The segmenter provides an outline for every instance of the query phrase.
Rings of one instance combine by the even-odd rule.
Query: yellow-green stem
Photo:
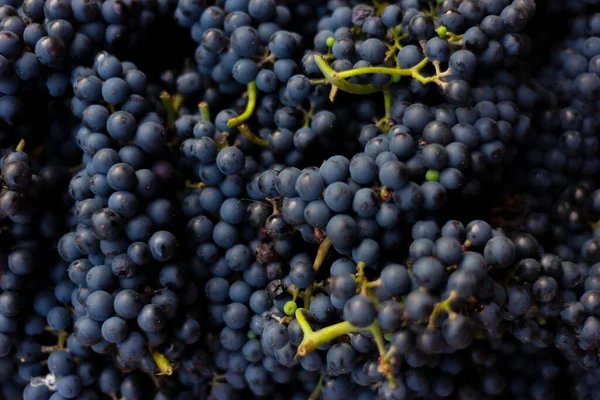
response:
[[[59,349],[64,349],[66,342],[67,342],[68,334],[66,331],[62,330],[58,332],[58,341],[57,345]]]
[[[201,101],[198,106],[202,121],[210,121],[210,112],[208,103],[205,101]]]
[[[332,245],[332,242],[326,236],[325,238],[321,243],[317,252],[313,266],[314,271],[318,271],[322,265],[328,253],[328,252]]]
[[[243,136],[247,138],[250,142],[254,144],[264,148],[268,147],[268,141],[261,138],[257,136],[252,132],[250,130],[247,125],[243,124],[238,127],[238,129]]]
[[[391,387],[395,388],[396,385],[392,370],[392,367],[390,363],[386,361],[386,354],[384,340],[377,319],[371,326],[369,330],[372,332],[374,340],[378,349],[379,355],[379,360],[378,371],[386,376],[388,380]]]
[[[382,283],[381,278],[380,278],[376,280],[371,282],[367,282],[366,284],[367,288],[371,289],[372,288],[382,287]]]
[[[437,325],[437,320],[444,311],[449,314],[453,312],[451,305],[452,301],[459,297],[455,291],[451,291],[448,297],[444,300],[435,304],[434,308],[429,318],[428,328],[435,328]]]
[[[167,126],[170,128],[174,127],[178,111],[180,107],[183,102],[183,96],[179,95],[169,95],[166,91],[162,91],[160,95],[161,101],[167,113]]]
[[[165,356],[153,348],[150,347],[149,350],[151,353],[152,357],[160,371],[159,375],[172,375],[173,369],[170,363]]]
[[[369,328],[369,329],[373,335],[373,338],[377,346],[380,357],[384,357],[386,352],[385,350],[385,346],[383,338],[380,327],[377,320],[375,320],[375,321]]]
[[[186,180],[185,183],[185,187],[191,189],[198,189],[196,190],[203,189],[206,185],[206,184],[202,182],[193,182],[190,180]]]
[[[312,291],[312,286],[308,286],[310,287],[306,288],[303,294],[303,307],[307,310],[310,306]]]
[[[257,90],[255,81],[251,81],[247,86],[248,101],[246,107],[245,111],[237,117],[231,118],[227,123],[227,127],[232,128],[241,125],[251,117],[254,111],[256,104],[257,94]]]
[[[302,342],[298,347],[297,354],[303,356],[316,349],[320,346],[330,341],[346,334],[358,332],[365,329],[357,328],[347,321],[340,322],[333,325],[328,326],[317,331],[313,331],[303,314],[309,310],[300,308],[296,312],[295,316],[303,332],[304,336]]]
[[[384,107],[385,113],[383,117],[378,121],[377,125],[384,133],[388,132],[390,128],[390,124],[389,124],[391,112],[392,102],[392,92],[388,89],[383,91],[384,99]]]
[[[318,400],[320,396],[320,394],[322,390],[322,382],[323,378],[322,375],[319,379],[315,388],[308,398],[308,400]]]
[[[355,84],[334,76],[336,73],[322,56],[314,53],[315,62],[323,74],[326,80],[334,86],[346,92],[354,94],[370,94],[378,92],[385,89],[388,86],[377,86],[370,84]],[[330,101],[331,99],[331,92],[330,94]]]
[[[413,67],[405,69],[400,68],[380,67],[369,67],[359,68],[338,72],[334,72],[333,78],[338,79],[346,79],[355,76],[365,74],[386,74],[392,76],[410,76],[424,84],[438,81],[439,77],[435,75],[430,77],[425,77],[420,74],[420,71],[430,62],[426,57],[423,60]]]
[[[311,101],[309,111],[307,111],[303,109],[301,109],[304,115],[304,122],[303,127],[308,128],[314,115],[315,109],[315,104]]]
[[[330,90],[329,99],[332,102],[334,102],[336,96],[339,89],[339,87],[333,84]]]
[[[17,145],[16,147],[16,151],[24,151],[25,145],[25,140],[23,139],[21,139]]]
[[[366,263],[362,261],[359,261],[357,265],[357,276],[362,279],[363,277],[364,279],[364,270],[366,267]]]

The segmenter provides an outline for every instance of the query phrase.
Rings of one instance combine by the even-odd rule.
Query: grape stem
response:
[[[247,125],[243,124],[239,126],[238,125],[238,129],[242,135],[252,143],[256,145],[264,148],[268,147],[268,141],[261,138],[257,136],[252,132],[250,130]]]
[[[400,68],[378,67],[368,67],[358,68],[340,72],[334,72],[333,77],[337,79],[346,79],[355,76],[365,74],[377,74],[379,73],[394,76],[410,76],[424,84],[438,81],[438,76],[427,77],[421,76],[420,71],[430,62],[426,57],[423,60],[413,67],[405,69]]]
[[[189,189],[194,189],[198,190],[203,189],[206,185],[205,183],[201,182],[196,182],[198,183],[193,182],[190,180],[186,180],[185,183],[185,187]]]
[[[357,84],[349,82],[335,75],[337,74],[326,61],[322,55],[314,54],[315,61],[327,81],[335,87],[352,94],[370,94],[378,92],[385,89],[386,86],[381,87],[370,84]],[[332,98],[330,93],[330,100]]]
[[[303,293],[303,304],[304,308],[308,309],[310,307],[312,291],[312,286],[308,286]]]
[[[265,198],[266,201],[272,205],[273,210],[273,214],[279,214],[280,211],[277,198]]]
[[[307,112],[305,109],[301,108],[300,109],[304,116],[304,122],[303,127],[306,128],[310,127],[310,124],[315,112],[315,105],[312,101],[310,104],[310,108]]]
[[[167,113],[167,126],[170,128],[174,127],[177,113],[184,100],[182,96],[178,94],[176,95],[169,95],[166,91],[162,91],[160,95],[160,99]]]
[[[328,85],[331,83],[326,79],[314,79],[310,80],[311,85],[316,85],[321,84]]]
[[[41,346],[41,349],[42,353],[50,353],[55,351],[64,349],[67,341],[68,335],[67,331],[62,330],[57,332],[55,331],[51,331],[56,334],[58,339],[57,344],[53,346]]]
[[[372,334],[379,353],[379,363],[378,370],[387,375],[389,381],[391,386],[395,388],[395,384],[391,369],[391,366],[386,358],[386,354],[384,340],[377,319],[369,327],[363,328],[353,326],[349,321],[344,321],[328,326],[317,331],[313,331],[305,316],[309,311],[303,307],[296,310],[295,316],[303,332],[303,339],[301,343],[298,347],[296,356],[304,356],[310,352],[315,350],[322,345],[341,336],[362,331],[370,331]]]
[[[161,372],[156,375],[172,375],[173,369],[170,363],[164,355],[155,349],[150,347],[149,350],[151,354],[154,361]]]
[[[380,278],[376,280],[371,282],[367,282],[366,284],[367,288],[373,288],[380,287],[382,286],[382,282],[381,278]]]
[[[25,140],[23,139],[21,139],[17,145],[15,150],[18,151],[24,151],[25,145]]]
[[[202,121],[210,121],[210,112],[208,103],[205,101],[203,101],[198,104],[198,108],[201,116]]]
[[[245,111],[240,115],[236,117],[232,118],[228,120],[227,125],[230,128],[236,127],[242,124],[249,119],[252,115],[254,111],[256,105],[257,95],[257,90],[255,81],[251,81],[247,86],[248,101],[246,107]]]
[[[444,77],[450,75],[450,71],[447,71],[427,77],[422,75],[421,70],[430,62],[426,57],[416,65],[410,68],[372,67],[359,68],[338,72],[332,69],[330,65],[325,60],[323,56],[314,53],[315,62],[325,77],[334,87],[352,94],[370,94],[385,90],[393,83],[403,76],[409,76],[423,84],[434,83],[439,84],[442,88],[447,84],[441,80]],[[386,85],[378,86],[371,84],[357,84],[348,81],[345,79],[364,74],[384,74],[393,77]],[[335,89],[330,94],[330,101],[335,95]]]
[[[384,202],[386,202],[390,201],[391,197],[392,197],[393,191],[386,187],[387,186],[382,186],[379,191],[379,195],[380,199]]]
[[[437,326],[437,320],[442,313],[445,312],[449,314],[453,313],[451,305],[453,301],[460,297],[456,291],[452,290],[449,295],[448,298],[440,302],[436,303],[432,312],[429,318],[428,328],[433,329]]]
[[[407,34],[402,34],[400,27],[394,27],[392,33],[394,40],[394,44],[388,46],[388,50],[384,59],[385,64],[389,62],[387,61],[393,60],[393,62],[397,67],[398,63],[396,51],[400,51],[403,47],[400,42],[410,36]]]
[[[332,245],[332,243],[326,236],[325,238],[321,243],[317,252],[313,266],[314,271],[318,271],[322,265],[328,253],[328,252]]]
[[[465,252],[472,246],[472,244],[468,239],[466,240],[465,240],[462,246],[462,251]]]
[[[322,382],[323,378],[321,375],[320,377],[315,388],[308,398],[308,400],[318,400],[319,397],[322,389]]]
[[[304,334],[303,339],[297,350],[297,355],[303,356],[316,349],[323,344],[328,342],[338,337],[351,333],[358,332],[363,329],[353,326],[350,322],[346,321],[341,322],[328,326],[317,331],[313,331],[304,314],[308,312],[308,309],[300,308],[296,310],[295,316]]]
[[[330,90],[329,99],[331,102],[335,102],[334,101],[339,89],[339,87],[333,84]]]
[[[384,102],[385,115],[377,122],[376,126],[378,127],[385,133],[389,132],[391,119],[390,117],[391,113],[392,101],[392,95],[390,89],[383,90]]]

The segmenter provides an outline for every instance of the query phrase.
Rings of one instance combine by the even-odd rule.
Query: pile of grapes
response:
[[[238,399],[323,400],[485,399],[600,400],[600,0],[41,0],[0,0],[0,400],[234,400]]]

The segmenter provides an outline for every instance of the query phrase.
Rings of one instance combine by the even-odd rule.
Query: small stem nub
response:
[[[198,104],[198,106],[202,121],[210,121],[210,111],[208,103],[205,101],[203,101]]]
[[[157,375],[172,375],[173,369],[170,363],[165,356],[153,348],[149,348],[153,359],[161,372]]]
[[[325,238],[321,243],[317,252],[313,266],[314,271],[318,271],[322,265],[327,255],[329,250],[332,245],[332,242],[326,236]]]
[[[167,113],[167,127],[171,128],[175,126],[175,122],[177,117],[177,113],[183,102],[183,96],[178,94],[176,95],[169,95],[166,91],[162,91],[160,95],[161,101]]]
[[[21,139],[17,145],[16,147],[16,151],[24,151],[25,145],[25,140],[23,139]]]

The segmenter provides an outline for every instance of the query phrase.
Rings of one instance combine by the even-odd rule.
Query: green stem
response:
[[[318,271],[322,265],[325,259],[328,252],[332,245],[332,243],[326,236],[325,238],[321,243],[317,252],[313,266],[314,271]]]
[[[383,338],[380,327],[377,320],[375,320],[375,322],[369,327],[369,331],[373,334],[373,338],[377,346],[380,357],[384,357],[386,353],[385,348],[385,346]]]
[[[311,102],[309,111],[302,109],[300,110],[303,112],[304,116],[304,122],[303,127],[306,128],[310,127],[310,124],[315,112],[315,103]]]
[[[390,361],[396,354],[395,354],[397,350],[395,346],[391,345],[388,350],[387,352],[382,359],[382,362],[385,363],[389,363]]]
[[[66,331],[62,330],[58,332],[58,341],[57,345],[59,349],[64,349],[66,343],[68,338],[68,334]]]
[[[297,299],[299,295],[300,291],[300,289],[294,286],[293,285],[293,289],[292,289],[290,294],[292,294],[292,300],[290,301],[296,302]],[[289,289],[288,292],[290,292]]]
[[[393,101],[391,91],[388,89],[383,91],[384,99],[384,107],[385,113],[383,117],[378,121],[377,126],[385,133],[389,132],[390,127],[389,120],[390,122],[391,109]]]
[[[437,320],[442,313],[445,312],[449,314],[453,312],[451,305],[452,301],[459,297],[456,291],[451,291],[447,299],[444,300],[435,304],[433,311],[429,318],[428,328],[434,329],[437,324]]]
[[[335,79],[346,79],[355,76],[365,74],[377,74],[379,73],[394,76],[410,76],[424,84],[438,81],[439,77],[435,75],[430,77],[425,77],[420,74],[420,71],[428,64],[429,60],[425,57],[423,60],[413,67],[407,69],[384,67],[369,67],[359,68],[338,72],[334,72],[333,77]]]
[[[16,151],[24,151],[25,145],[25,140],[23,139],[21,139],[16,147]]]
[[[153,348],[150,347],[149,350],[151,354],[154,361],[161,372],[159,375],[172,375],[173,369],[170,363],[164,355]]]
[[[312,291],[312,286],[310,286],[304,291],[303,296],[303,307],[307,310],[310,306]]]
[[[384,339],[379,325],[376,319],[369,328],[373,336],[375,342],[378,349],[379,355],[379,361],[378,370],[387,376],[389,382],[391,387],[395,389],[395,380],[393,375],[392,366],[386,359],[386,353]]]
[[[334,86],[346,92],[353,94],[372,94],[384,90],[387,86],[380,87],[370,84],[354,84],[336,76],[337,72],[331,68],[329,64],[325,60],[323,56],[316,54],[314,56],[317,65],[323,74],[326,80],[330,82]]]
[[[382,283],[381,278],[380,278],[376,280],[371,282],[367,282],[366,284],[367,288],[371,289],[372,288],[382,287]]]
[[[161,101],[167,113],[167,126],[171,128],[175,126],[175,124],[177,113],[180,107],[183,102],[183,96],[179,95],[175,95],[171,96],[166,91],[162,91],[160,95]]]
[[[357,265],[357,276],[360,278],[364,278],[364,270],[366,267],[366,263],[362,261],[359,261]]]
[[[393,102],[391,91],[389,89],[383,91],[384,99],[384,105],[385,113],[384,118],[389,120],[391,113],[392,102]]]
[[[254,144],[264,148],[268,147],[268,141],[261,138],[257,136],[253,133],[250,130],[247,125],[243,124],[238,127],[238,129],[243,136],[247,138],[250,142]]]
[[[248,100],[245,111],[237,117],[231,118],[227,123],[227,127],[232,128],[241,125],[251,117],[254,111],[256,105],[257,95],[257,90],[255,81],[251,81],[247,86]]]
[[[308,398],[308,400],[318,400],[319,397],[322,390],[322,383],[323,377],[321,376],[318,381],[317,385],[313,391]]]
[[[333,325],[328,326],[317,331],[313,331],[303,314],[309,310],[303,309],[298,309],[295,315],[304,334],[303,340],[298,347],[297,354],[303,356],[316,349],[320,346],[334,339],[347,334],[358,332],[365,329],[357,328],[347,321],[340,322]]]
[[[201,101],[198,106],[202,121],[210,121],[210,112],[208,103],[205,101]]]

